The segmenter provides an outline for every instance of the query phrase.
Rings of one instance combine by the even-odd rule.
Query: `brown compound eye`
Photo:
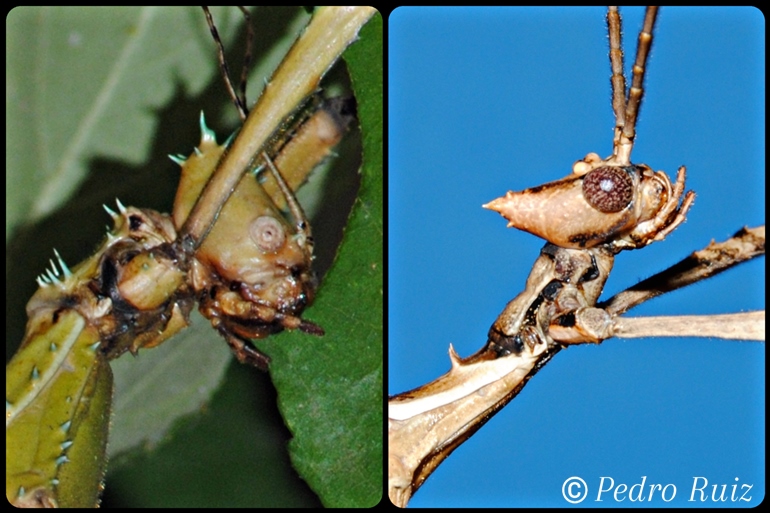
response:
[[[250,236],[260,250],[265,253],[273,253],[279,250],[284,244],[286,237],[285,230],[279,221],[273,217],[269,216],[261,216],[252,222],[250,229]]]
[[[606,213],[612,213],[619,212],[627,207],[633,199],[633,180],[624,169],[617,167],[601,167],[590,172],[583,178],[583,195],[589,204],[601,212]]]

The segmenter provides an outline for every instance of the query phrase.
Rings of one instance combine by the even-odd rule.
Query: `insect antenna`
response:
[[[243,61],[239,87],[239,92],[236,92],[229,75],[229,68],[227,64],[224,52],[224,47],[215,25],[210,11],[207,6],[202,6],[212,36],[217,46],[219,66],[228,92],[238,110],[241,120],[244,121],[248,115],[248,110],[246,98],[247,75],[251,64],[254,35],[253,27],[250,21],[250,15],[245,7],[239,5],[239,8],[243,14],[247,29],[247,37],[246,50]]]
[[[617,6],[608,6],[607,21],[610,46],[609,54],[611,70],[612,107],[616,117],[616,121],[614,141],[614,147],[618,146],[620,135],[622,132],[625,122],[626,100],[626,83],[623,65],[622,36],[621,29],[621,21]]]
[[[635,127],[644,92],[643,87],[643,82],[646,69],[646,64],[652,44],[654,26],[657,16],[658,8],[653,6],[647,8],[642,29],[639,34],[636,59],[632,71],[632,82],[626,100],[625,91],[625,77],[623,71],[623,56],[621,46],[621,32],[622,24],[617,6],[610,6],[608,10],[607,19],[610,42],[610,59],[612,75],[611,79],[612,89],[612,103],[616,118],[616,125],[613,152],[619,165],[630,165],[630,157],[635,136]]]

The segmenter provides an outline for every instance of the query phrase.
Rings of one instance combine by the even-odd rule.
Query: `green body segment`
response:
[[[152,249],[176,237],[170,218],[152,211],[125,207],[118,202],[119,214],[108,210],[116,225],[99,250],[71,270],[60,260],[38,278],[39,288],[27,304],[28,320],[24,342],[6,368],[6,496],[13,505],[25,507],[94,507],[98,504],[105,467],[113,379],[108,360],[125,352],[155,345],[186,325],[186,311],[175,300],[181,271],[169,266],[169,258],[153,258]],[[137,262],[129,261],[120,268],[114,284],[105,285],[102,269],[124,259],[127,254],[137,254]],[[111,297],[118,293],[127,304],[116,314]],[[155,287],[147,290],[145,274],[155,278]],[[132,302],[149,305],[147,311],[131,307]]]
[[[83,317],[74,310],[64,310],[35,325],[37,329],[27,335],[22,347],[6,368],[6,496],[11,503],[18,506],[92,507],[97,504],[106,461],[105,454],[112,388],[112,374],[106,359],[98,352],[99,336],[96,329],[88,325]]]

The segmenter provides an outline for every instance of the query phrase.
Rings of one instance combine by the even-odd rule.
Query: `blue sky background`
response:
[[[449,370],[447,351],[450,341],[462,357],[482,347],[488,328],[507,302],[519,293],[543,242],[531,235],[506,228],[502,217],[479,206],[511,189],[520,190],[568,175],[573,162],[592,150],[605,157],[611,152],[613,117],[611,107],[604,9],[482,8],[398,8],[389,19],[389,394],[418,387]],[[711,339],[613,339],[599,346],[578,346],[560,352],[526,387],[514,401],[457,450],[434,473],[412,499],[409,506],[569,506],[560,493],[563,481],[574,475],[585,479],[590,495],[580,506],[751,506],[764,498],[765,408],[765,344]],[[658,19],[633,159],[674,175],[679,164],[688,166],[688,184],[698,195],[687,221],[663,242],[618,256],[604,298],[669,266],[714,239],[722,241],[742,227],[765,223],[764,17],[753,8],[686,9],[663,8]],[[765,259],[761,258],[707,281],[661,297],[632,310],[631,315],[730,313],[765,308]],[[609,494],[596,503],[597,486],[602,475],[629,485],[673,484],[677,494],[671,502],[615,502]],[[689,502],[695,475],[720,485],[753,484],[750,503]],[[622,9],[627,70],[634,55],[643,9]]]

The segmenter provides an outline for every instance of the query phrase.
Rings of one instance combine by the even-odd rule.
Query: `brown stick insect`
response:
[[[462,358],[482,347],[494,317],[523,287],[543,240],[518,232],[501,230],[502,219],[477,207],[505,194],[562,178],[590,151],[611,155],[615,115],[612,111],[606,13],[603,9],[473,9],[456,11],[404,10],[391,20],[393,68],[390,79],[418,86],[398,87],[391,82],[391,249],[390,265],[390,394],[398,394],[430,382],[451,368],[446,356],[449,343]],[[753,501],[762,498],[761,450],[764,344],[703,338],[658,338],[645,340],[610,340],[597,347],[580,345],[560,352],[507,408],[491,413],[482,429],[461,444],[409,502],[416,506],[499,505],[566,505],[561,486],[575,474],[586,480],[593,501],[603,475],[632,487],[646,475],[645,487],[675,483],[678,501],[689,498],[696,468],[702,468],[711,485],[753,485]],[[763,119],[761,16],[755,9],[699,10],[663,8],[656,23],[631,162],[643,162],[674,177],[680,165],[687,166],[687,189],[698,193],[684,225],[643,251],[619,253],[602,300],[670,266],[713,240],[724,241],[742,227],[760,225],[764,216]],[[764,309],[764,269],[761,262],[749,262],[730,272],[639,306],[632,315],[716,314]],[[635,46],[644,13],[642,9],[622,9],[626,75],[636,55]],[[725,440],[724,429],[741,431],[742,436]],[[664,504],[660,493],[644,504]],[[727,383],[714,381],[715,375],[730,376]]]

